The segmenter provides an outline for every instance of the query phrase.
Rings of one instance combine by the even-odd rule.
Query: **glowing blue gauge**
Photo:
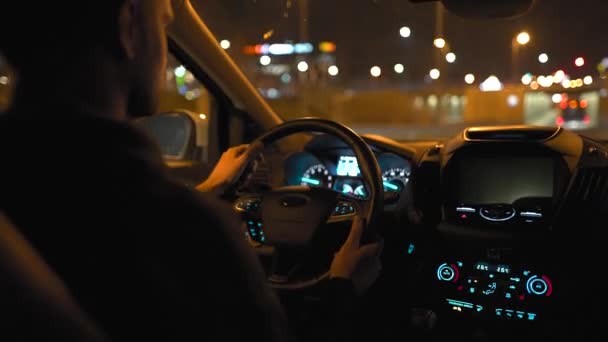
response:
[[[406,186],[409,181],[410,173],[408,169],[402,168],[392,168],[382,173],[382,178],[385,192],[399,192]]]
[[[300,185],[305,186],[331,188],[332,184],[332,177],[329,172],[325,166],[321,164],[317,164],[310,167],[303,173],[300,179]]]

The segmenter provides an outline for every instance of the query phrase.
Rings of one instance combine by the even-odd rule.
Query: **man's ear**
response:
[[[135,58],[137,47],[137,34],[138,28],[137,8],[138,4],[137,0],[125,0],[119,10],[118,25],[118,37],[120,41],[120,48],[127,59],[131,60]]]

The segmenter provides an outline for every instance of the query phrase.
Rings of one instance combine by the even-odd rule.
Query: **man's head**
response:
[[[0,7],[3,17],[0,23],[0,50],[14,67],[19,77],[18,86],[31,87],[26,83],[51,84],[42,79],[50,74],[63,75],[70,73],[90,75],[92,83],[97,78],[106,80],[109,86],[115,87],[124,98],[123,102],[131,115],[146,115],[155,112],[158,96],[164,84],[167,50],[166,27],[173,17],[172,0],[91,0],[75,2],[69,1],[41,1],[5,0]],[[53,82],[61,82],[63,77],[56,77]]]

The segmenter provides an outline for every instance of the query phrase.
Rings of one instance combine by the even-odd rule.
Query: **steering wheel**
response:
[[[379,214],[383,209],[383,188],[380,169],[375,156],[365,141],[357,134],[346,126],[329,120],[313,118],[306,118],[287,122],[276,127],[258,138],[253,142],[267,146],[287,136],[298,133],[325,133],[341,139],[354,151],[364,183],[367,187],[368,198],[353,198],[326,188],[299,186],[287,186],[278,188],[259,194],[243,196],[237,199],[236,208],[242,211],[250,210],[257,211],[261,222],[248,222],[261,227],[259,234],[263,234],[263,249],[273,256],[269,266],[268,284],[276,289],[295,290],[310,288],[327,278],[333,255],[345,240],[354,216],[365,218],[366,224],[361,243],[369,242],[373,234],[373,228]]]

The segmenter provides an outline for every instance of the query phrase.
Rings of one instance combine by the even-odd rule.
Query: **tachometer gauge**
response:
[[[383,173],[382,178],[385,192],[399,192],[408,184],[410,174],[409,171],[403,168],[391,168]]]
[[[299,183],[304,186],[312,186],[317,187],[332,188],[332,177],[329,172],[325,166],[321,164],[317,164],[308,168],[303,174]]]

